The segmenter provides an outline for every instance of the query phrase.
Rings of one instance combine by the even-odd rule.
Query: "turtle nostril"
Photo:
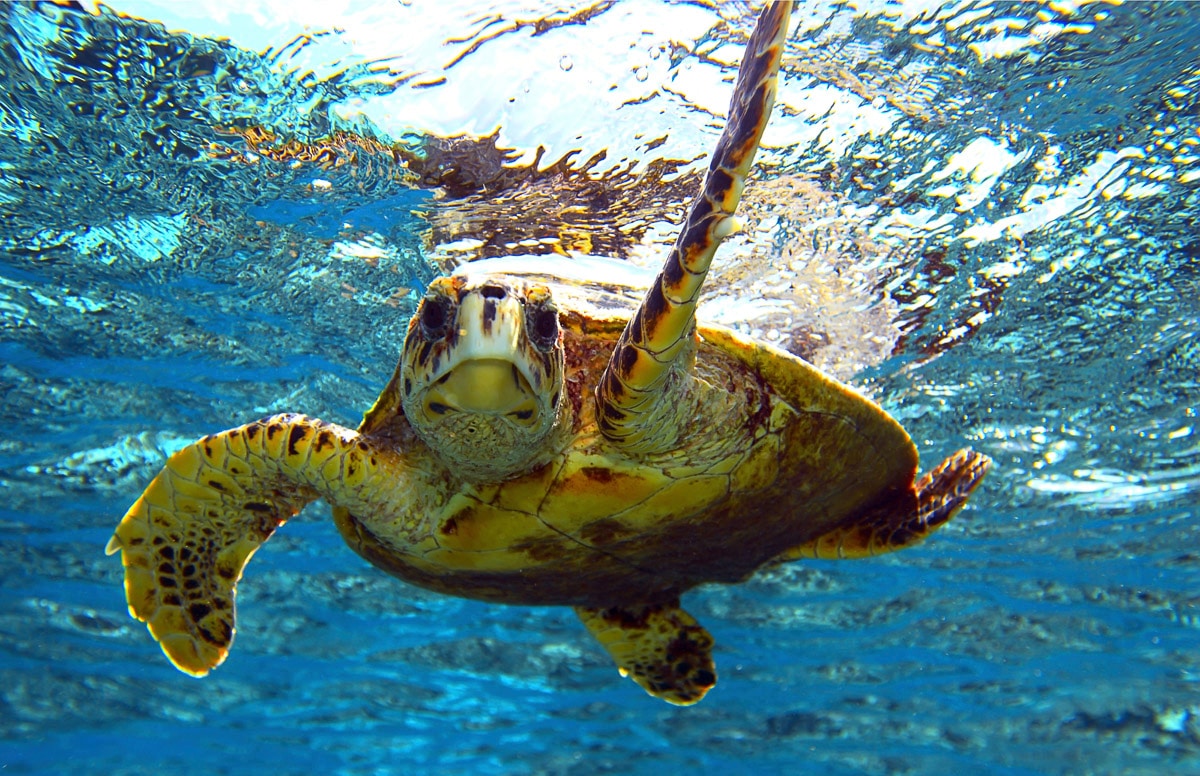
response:
[[[485,298],[497,299],[497,300],[505,298],[506,294],[506,290],[501,286],[492,284],[489,284],[482,287],[480,290],[481,295]]]

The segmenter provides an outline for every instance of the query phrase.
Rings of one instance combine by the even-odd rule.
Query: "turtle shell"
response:
[[[662,454],[631,456],[616,447],[597,430],[595,386],[641,294],[637,274],[605,273],[603,282],[527,264],[521,279],[550,285],[560,312],[566,363],[565,390],[571,405],[570,422],[549,460],[509,480],[486,483],[464,481],[434,459],[400,413],[396,374],[358,430],[366,436],[402,440],[408,465],[428,470],[426,491],[404,499],[420,515],[358,514],[339,506],[334,517],[346,541],[370,562],[407,581],[452,594],[505,603],[595,605],[624,600],[666,600],[702,582],[736,582],[784,553],[872,510],[908,516],[916,509],[917,451],[904,429],[873,401],[789,353],[717,325],[697,324],[691,386],[675,415],[679,443]],[[486,267],[511,273],[521,262]]]

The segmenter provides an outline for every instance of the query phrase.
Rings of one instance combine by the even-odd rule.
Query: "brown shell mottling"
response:
[[[793,356],[718,327],[699,327],[693,370],[674,376],[689,383],[679,404],[680,439],[670,452],[636,459],[620,452],[596,430],[594,388],[627,318],[620,313],[604,317],[566,308],[562,313],[571,427],[560,436],[560,447],[548,462],[505,482],[483,485],[456,480],[411,434],[401,414],[390,410],[389,386],[361,429],[371,439],[405,439],[408,463],[430,473],[398,510],[365,515],[335,508],[335,520],[350,545],[371,562],[410,582],[451,594],[507,603],[604,606],[616,601],[666,601],[703,581],[738,582],[762,565],[869,508],[904,515],[915,509],[916,451],[904,430],[875,404]]]

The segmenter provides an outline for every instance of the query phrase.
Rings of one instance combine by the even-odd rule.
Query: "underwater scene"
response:
[[[956,515],[921,544],[873,557],[768,563],[740,584],[702,584],[684,593],[681,605],[711,634],[718,683],[695,705],[670,706],[625,678],[570,606],[506,605],[443,594],[390,576],[349,548],[325,501],[313,501],[260,547],[237,588],[237,638],[224,664],[202,679],[179,671],[128,607],[121,553],[105,554],[116,526],[172,455],[204,436],[289,411],[355,429],[391,380],[419,303],[476,262],[560,278],[590,301],[638,300],[671,251],[720,138],[761,3],[609,0],[569,6],[532,0],[84,1],[0,4],[0,594],[0,770],[14,774],[390,774],[795,773],[1152,774],[1200,772],[1200,13],[1192,3],[822,0],[796,3],[786,29],[775,104],[737,210],[741,228],[721,245],[699,298],[698,319],[734,330],[753,354],[789,352],[874,400],[912,436],[924,474],[964,447],[992,458],[991,469]],[[718,566],[754,552],[754,524],[693,562]],[[607,483],[627,472],[611,463],[594,474]]]

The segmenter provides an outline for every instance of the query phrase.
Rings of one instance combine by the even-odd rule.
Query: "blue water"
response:
[[[147,0],[94,8],[0,5],[0,518],[0,767],[7,773],[663,773],[1200,773],[1200,237],[1200,18],[1189,4],[801,4],[796,14],[776,113],[747,193],[745,233],[724,248],[706,312],[793,349],[873,395],[910,430],[926,466],[969,444],[997,462],[966,510],[922,547],[868,561],[803,563],[764,572],[741,586],[699,588],[684,603],[714,633],[720,683],[697,707],[669,708],[621,677],[567,609],[502,607],[434,595],[384,576],[345,548],[321,503],[305,510],[256,555],[239,590],[239,634],[229,661],[204,681],[179,674],[125,608],[119,561],[102,553],[114,525],[171,451],[200,435],[286,409],[354,425],[390,375],[413,304],[437,273],[475,257],[593,251],[650,267],[662,257],[720,123],[753,8],[630,1],[573,15],[551,5],[379,4],[332,16],[318,4],[224,14]],[[747,313],[765,299],[783,307]]]

